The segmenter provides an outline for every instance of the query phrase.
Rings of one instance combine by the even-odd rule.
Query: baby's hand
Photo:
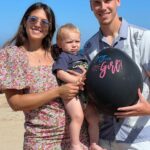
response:
[[[85,76],[86,70],[85,69],[81,67],[81,71],[82,70],[84,71],[81,73],[76,72],[72,70],[67,70],[67,72],[75,76],[76,76],[77,80],[75,82],[76,85],[78,85],[80,90],[84,90],[83,86],[86,84],[84,82],[86,78]]]

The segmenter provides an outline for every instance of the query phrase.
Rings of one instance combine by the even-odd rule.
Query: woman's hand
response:
[[[69,83],[67,84],[65,84],[59,87],[59,95],[62,99],[66,100],[70,100],[76,96],[79,91],[79,86],[77,84]]]
[[[117,109],[118,113],[117,111],[114,115],[118,118],[123,118],[131,116],[137,116],[150,115],[150,103],[147,101],[146,101],[141,92],[139,88],[138,90],[138,93],[139,99],[137,104],[131,106],[123,107]]]

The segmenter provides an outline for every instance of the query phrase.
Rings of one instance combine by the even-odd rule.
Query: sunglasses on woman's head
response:
[[[35,24],[40,21],[40,25],[44,28],[48,28],[50,24],[50,22],[46,19],[41,19],[35,16],[28,16],[27,20],[29,23],[34,25]]]

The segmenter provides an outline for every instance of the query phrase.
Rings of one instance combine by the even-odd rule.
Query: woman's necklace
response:
[[[41,49],[34,51],[29,51],[27,50],[23,47],[22,47],[27,53],[28,60],[30,65],[33,66],[41,66],[45,65],[45,66],[49,65],[53,63],[53,59],[50,52],[46,52],[46,51]]]
[[[32,60],[38,65],[48,65],[52,63],[53,61],[51,56],[50,53],[43,52],[41,53],[32,53],[31,56],[31,60]]]

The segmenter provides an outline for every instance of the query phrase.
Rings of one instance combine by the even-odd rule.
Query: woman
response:
[[[0,83],[0,88],[6,95],[8,102],[12,109],[16,111],[20,110],[24,112],[25,116],[25,125],[24,146],[24,150],[68,150],[70,145],[68,129],[69,119],[68,115],[65,113],[64,106],[58,97],[68,100],[72,99],[78,92],[80,85],[70,84],[63,85],[58,87],[56,79],[52,73],[52,69],[53,59],[51,53],[51,43],[53,35],[55,31],[55,19],[53,11],[46,5],[42,3],[35,3],[28,8],[24,15],[22,19],[17,33],[15,37],[9,42],[5,46],[0,52]],[[83,149],[87,149],[88,142],[88,138],[85,125],[81,133],[81,138]]]

